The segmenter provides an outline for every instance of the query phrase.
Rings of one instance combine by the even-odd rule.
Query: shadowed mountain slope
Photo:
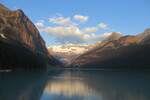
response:
[[[86,53],[80,56],[76,59],[71,62],[70,66],[75,67],[83,67],[100,68],[112,69],[117,68],[117,69],[128,68],[146,68],[150,68],[150,56],[149,49],[150,51],[150,46],[149,42],[145,43],[140,41],[139,37],[135,36],[123,36],[115,40],[112,40],[105,42],[107,40],[102,41],[100,44],[99,48],[93,49],[93,50]],[[147,38],[146,36],[145,38]]]

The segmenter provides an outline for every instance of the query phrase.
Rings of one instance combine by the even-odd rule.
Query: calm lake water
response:
[[[14,71],[7,73],[0,73],[0,100],[150,100],[150,71],[136,71],[114,70],[91,70],[93,71],[85,70],[58,70],[56,71],[51,71],[47,72],[39,71]]]

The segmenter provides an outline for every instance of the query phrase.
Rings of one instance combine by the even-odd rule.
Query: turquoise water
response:
[[[87,70],[59,70],[55,71],[51,71],[47,72],[39,71],[14,71],[7,73],[0,73],[0,100],[150,100],[150,72],[148,71],[138,71],[116,70],[91,70],[93,71]]]

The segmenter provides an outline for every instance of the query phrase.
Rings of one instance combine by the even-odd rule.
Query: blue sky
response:
[[[69,43],[93,43],[97,41],[100,41],[106,37],[110,33],[114,31],[119,32],[123,35],[134,35],[138,34],[142,32],[147,28],[150,28],[150,1],[148,0],[0,0],[1,3],[12,10],[18,9],[22,9],[25,13],[37,27],[40,31],[42,36],[46,42],[47,46],[54,45],[64,44]]]

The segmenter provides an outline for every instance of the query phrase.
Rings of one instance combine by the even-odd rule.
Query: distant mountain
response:
[[[26,66],[35,67],[42,66],[45,64],[49,64],[56,65],[60,62],[55,59],[50,55],[49,54],[45,45],[45,42],[41,36],[38,30],[35,26],[30,20],[23,12],[24,11],[20,10],[12,11],[5,7],[4,5],[0,4],[0,46],[0,67],[2,66],[6,67],[13,68],[13,66],[17,67],[21,66],[28,67]],[[38,64],[39,63],[41,64]]]
[[[100,68],[112,69],[115,68],[150,68],[150,51],[149,53],[150,48],[150,44],[141,42],[140,37],[134,36],[121,36],[117,38],[116,37],[110,38],[112,36],[109,36],[109,38],[107,38],[100,43],[98,48],[92,50],[81,55],[70,63],[70,66],[75,67],[83,67]],[[145,38],[147,38],[148,34]],[[118,35],[113,35],[116,36]],[[145,34],[144,32],[143,34]],[[141,36],[143,36],[142,34]]]
[[[113,32],[112,34],[107,37],[107,38],[102,41],[103,44],[107,43],[111,41],[117,40],[123,36],[121,34],[117,32]]]
[[[117,40],[123,36],[119,33],[117,32],[112,32],[110,35],[101,42],[97,42],[91,46],[93,47],[88,51],[86,52],[91,52],[95,50],[100,48],[105,45],[109,42],[111,42],[115,40]],[[111,45],[110,43],[109,45]],[[107,46],[108,46],[108,45],[107,44]]]
[[[139,44],[140,42],[140,40],[135,36],[131,36],[127,35],[129,36],[124,36],[117,40],[117,46],[128,46],[132,44]]]
[[[48,50],[51,55],[65,64],[70,62],[72,60],[76,58],[87,51],[92,48],[92,44],[65,44],[67,45],[52,46],[48,47]]]
[[[150,37],[150,28],[146,29],[143,33],[137,35],[137,38],[142,42],[143,42],[147,41]]]

